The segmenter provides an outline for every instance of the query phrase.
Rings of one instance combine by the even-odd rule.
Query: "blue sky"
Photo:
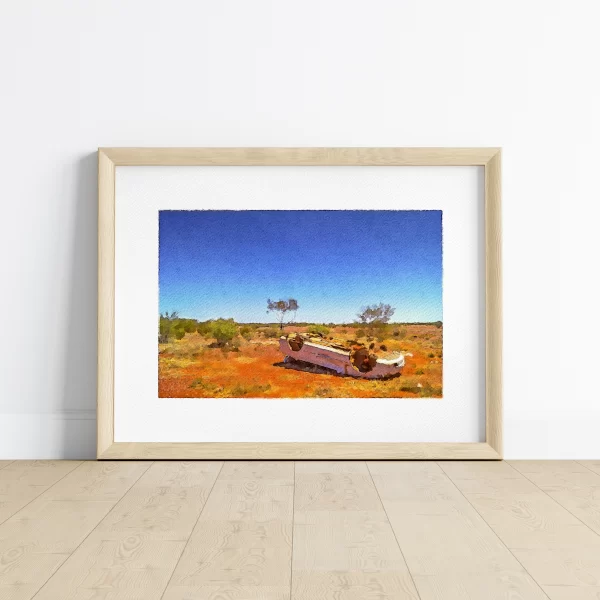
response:
[[[389,303],[396,309],[393,322],[442,321],[442,211],[159,211],[159,308],[162,313],[176,311],[183,317],[204,320],[221,317],[234,319],[239,322],[273,322],[275,318],[266,313],[267,297],[273,300],[295,298],[300,306],[295,320],[310,322],[352,322],[363,306],[380,302]]]

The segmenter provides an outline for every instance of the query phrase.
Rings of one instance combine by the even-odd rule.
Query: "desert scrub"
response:
[[[402,392],[404,392],[418,395],[421,389],[418,385],[418,381],[412,377],[402,377],[398,380],[398,384],[394,387]]]
[[[205,350],[204,346],[200,343],[194,343],[186,338],[187,339],[180,343],[172,344],[169,346],[165,353],[171,356],[183,358],[188,357],[192,357],[196,358],[202,355]]]
[[[271,385],[269,383],[262,385],[258,384],[246,385],[241,384],[237,384],[230,389],[228,395],[232,397],[255,396],[267,392],[271,389]]]
[[[420,396],[424,398],[435,397],[441,397],[442,393],[442,387],[436,387],[432,386],[429,382],[425,382],[420,389]]]
[[[218,345],[223,346],[231,342],[237,334],[237,327],[233,319],[217,319],[211,323],[211,334],[215,339]]]
[[[182,369],[187,367],[195,362],[187,358],[181,358],[172,356],[174,357],[166,357],[163,359],[161,361],[162,366],[168,369]]]
[[[206,381],[202,378],[198,378],[191,382],[189,387],[193,389],[200,389],[207,392],[217,394],[223,390],[217,385],[210,382]]]
[[[279,331],[272,327],[267,328],[263,329],[263,333],[264,337],[268,339],[275,338],[279,336]]]
[[[332,397],[333,395],[333,391],[331,388],[327,387],[319,387],[314,390],[313,395],[313,396],[318,397]]]
[[[314,335],[326,336],[330,333],[330,329],[326,326],[317,324],[312,324],[314,325],[311,325],[307,328],[307,332]]]
[[[245,325],[240,327],[239,332],[242,337],[247,341],[248,341],[252,338],[254,331],[252,327]]]

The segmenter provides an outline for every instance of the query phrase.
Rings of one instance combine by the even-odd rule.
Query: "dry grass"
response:
[[[405,325],[396,327],[389,327],[384,339],[376,344],[384,343],[388,350],[399,350],[405,354],[406,365],[401,376],[386,380],[366,380],[285,368],[282,364],[283,356],[279,350],[278,338],[268,338],[259,330],[253,332],[249,339],[236,338],[237,351],[227,351],[209,346],[214,340],[201,337],[198,333],[188,334],[182,339],[159,345],[159,398],[205,397],[319,398],[340,397],[402,397],[407,398],[442,397],[442,329],[432,325]],[[328,335],[351,340],[356,334],[356,329],[345,327],[334,327]],[[290,328],[283,331],[304,331],[305,327]]]

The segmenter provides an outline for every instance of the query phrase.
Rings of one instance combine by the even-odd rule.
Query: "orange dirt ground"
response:
[[[399,350],[405,353],[406,364],[400,376],[385,380],[366,380],[288,368],[283,365],[283,355],[279,349],[278,338],[266,338],[259,327],[248,340],[238,338],[239,351],[232,351],[209,347],[214,340],[203,337],[196,333],[188,334],[182,339],[159,345],[159,398],[205,397],[292,398],[365,397],[397,397],[401,398],[442,397],[442,329],[432,325],[389,325],[383,341],[374,340],[376,345],[385,344],[388,350]],[[345,339],[355,339],[357,329],[339,326],[330,329],[329,336]],[[289,326],[283,332],[306,331],[306,328]],[[366,337],[359,340],[368,343]]]

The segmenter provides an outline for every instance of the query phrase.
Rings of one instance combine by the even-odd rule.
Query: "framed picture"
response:
[[[502,455],[501,365],[502,336],[501,319],[500,149],[490,148],[103,148],[99,150],[98,459],[499,459]]]

